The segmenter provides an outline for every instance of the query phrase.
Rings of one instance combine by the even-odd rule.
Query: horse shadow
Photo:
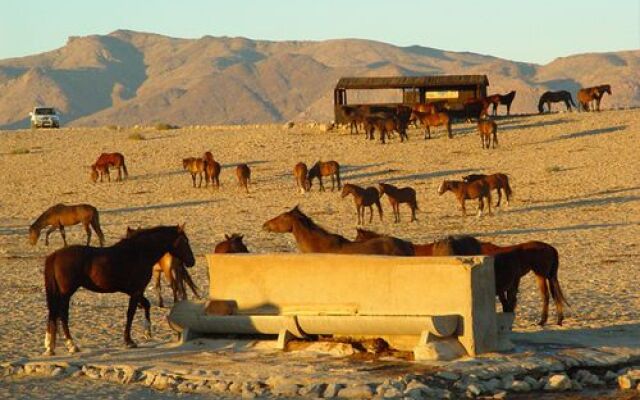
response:
[[[600,206],[616,204],[622,204],[632,202],[640,201],[640,196],[633,195],[631,196],[607,197],[592,199],[581,199],[568,201],[552,204],[527,207],[507,211],[510,213],[518,213],[534,211],[545,211],[569,208],[569,209],[590,206]]]
[[[161,178],[170,176],[179,175],[186,173],[186,171],[182,170],[175,170],[171,171],[159,172],[143,174],[131,176],[130,176],[126,179],[130,180],[145,180]]]
[[[100,213],[103,214],[116,214],[129,213],[141,211],[156,210],[161,209],[176,208],[189,207],[203,205],[212,203],[217,200],[195,200],[191,201],[168,203],[156,204],[141,206],[124,207],[120,208],[101,210]]]
[[[550,143],[562,140],[581,138],[590,136],[607,134],[619,131],[625,130],[627,127],[627,125],[623,125],[621,126],[616,126],[612,127],[595,129],[576,132],[565,134],[545,140],[531,143],[529,144],[532,145]]]
[[[560,120],[546,121],[540,121],[532,123],[522,124],[517,124],[513,123],[508,125],[507,124],[499,125],[498,130],[501,131],[507,130],[526,129],[540,127],[544,127],[564,124],[568,123],[575,122],[575,120],[568,120],[558,119]]]
[[[370,177],[384,175],[394,171],[387,169],[367,172],[355,173],[353,172],[362,171],[371,168],[378,167],[388,164],[385,162],[381,162],[377,163],[372,163],[360,165],[341,165],[340,170],[342,181],[347,179],[352,180],[363,178],[368,178]]]
[[[234,168],[243,163],[249,165],[247,166],[251,167],[255,165],[259,165],[269,163],[269,161],[267,160],[255,160],[251,161],[243,162],[231,163],[221,164],[221,169],[223,169]]]
[[[472,236],[485,237],[489,237],[503,235],[518,235],[531,234],[555,232],[581,231],[586,230],[601,229],[619,227],[634,225],[640,225],[640,222],[633,223],[631,222],[621,222],[619,223],[587,224],[581,224],[550,228],[519,228],[500,230],[489,232],[473,232],[468,234]]]
[[[411,174],[402,176],[398,176],[390,178],[384,181],[385,183],[392,182],[408,181],[423,180],[431,179],[448,176],[452,175],[465,174],[478,171],[478,168],[464,168],[466,169],[444,170],[427,173]]]

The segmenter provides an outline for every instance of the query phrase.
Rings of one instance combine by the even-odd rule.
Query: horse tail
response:
[[[512,196],[513,192],[512,188],[510,186],[509,182],[508,177],[505,176],[505,184],[504,186],[506,197],[508,202]]]
[[[550,291],[552,296],[555,301],[566,305],[570,307],[570,305],[566,299],[561,289],[558,278],[559,258],[557,250],[553,248],[554,255],[551,268],[549,274],[548,278]]]
[[[188,271],[184,266],[183,269],[183,273],[184,283],[185,281],[193,293],[197,298],[201,298],[200,294],[198,293],[198,289],[196,285],[193,281]],[[185,294],[186,296],[186,291]]]
[[[576,107],[577,108],[576,104],[574,102],[570,93],[569,94],[568,98],[573,107]]]
[[[128,171],[123,157],[122,163],[123,173],[124,171],[125,178],[128,178]]]
[[[104,246],[104,239],[105,241],[104,235],[101,229],[99,221],[99,215],[98,210],[94,208],[92,215],[92,217],[90,223],[97,235],[98,235],[101,247]]]

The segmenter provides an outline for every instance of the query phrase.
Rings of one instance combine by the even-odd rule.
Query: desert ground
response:
[[[402,222],[394,225],[390,205],[383,197],[384,221],[376,218],[364,227],[421,243],[449,234],[469,234],[502,245],[540,239],[555,246],[560,252],[559,281],[571,306],[563,327],[557,327],[552,306],[549,327],[536,327],[542,302],[533,278],[527,275],[521,284],[515,331],[599,328],[640,323],[639,258],[640,195],[638,145],[640,137],[640,110],[622,110],[597,113],[557,113],[540,116],[517,116],[498,119],[499,148],[483,151],[474,123],[455,123],[453,140],[439,129],[430,141],[422,140],[422,131],[410,130],[410,142],[402,144],[397,138],[382,146],[341,129],[325,132],[317,125],[301,123],[289,129],[279,125],[232,126],[198,126],[159,131],[152,127],[108,128],[68,128],[49,130],[0,132],[0,300],[0,362],[42,354],[46,314],[43,280],[43,258],[63,244],[57,231],[46,248],[42,237],[35,247],[27,242],[27,229],[42,211],[57,203],[89,203],[97,207],[108,246],[122,238],[127,227],[184,223],[198,263],[191,271],[202,292],[208,289],[205,256],[226,233],[242,233],[250,252],[297,252],[293,236],[267,233],[261,230],[262,223],[297,204],[321,226],[351,238],[355,237],[356,217],[353,201],[329,190],[320,194],[316,183],[308,194],[298,194],[291,172],[297,161],[336,160],[341,164],[343,182],[367,186],[381,181],[417,189],[419,209],[417,222],[410,223],[409,209],[402,207]],[[121,348],[127,297],[121,294],[96,294],[81,290],[72,299],[70,321],[72,333],[81,349]],[[468,217],[462,217],[452,193],[436,194],[443,179],[459,179],[463,174],[503,172],[508,174],[515,193],[510,205],[494,209],[494,215],[475,218],[476,201],[467,201]],[[201,155],[208,149],[223,166],[220,190],[192,188],[190,175],[182,169],[182,158]],[[130,176],[121,182],[97,183],[89,181],[89,167],[100,153],[116,151],[125,154]],[[169,309],[159,309],[154,291],[148,289],[155,337],[146,345],[160,344],[176,339],[164,320]],[[50,381],[9,380],[5,393],[14,397],[45,395]],[[248,195],[236,186],[235,163],[249,163],[253,181]],[[86,235],[80,226],[67,228],[68,243],[83,243]],[[77,390],[109,391],[109,385],[77,382]],[[136,313],[133,337],[142,342],[142,313]],[[130,396],[149,394],[127,389]],[[165,289],[165,298],[171,304],[169,291]]]

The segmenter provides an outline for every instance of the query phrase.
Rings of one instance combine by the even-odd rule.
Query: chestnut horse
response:
[[[310,190],[310,185],[309,181],[307,177],[308,171],[307,165],[303,162],[298,162],[295,166],[293,172],[296,184],[300,192],[303,194]]]
[[[516,94],[516,91],[511,91],[505,95],[497,94],[490,95],[486,98],[489,103],[493,105],[493,116],[497,115],[497,109],[499,105],[506,105],[507,109],[507,115],[510,115],[510,108]]]
[[[248,249],[243,242],[243,235],[235,234],[229,235],[225,234],[225,240],[217,244],[214,249],[214,253],[249,253]]]
[[[221,165],[215,160],[211,152],[208,151],[204,153],[203,160],[204,160],[205,176],[205,186],[208,186],[210,180],[212,187],[219,189],[220,186],[219,177],[221,169]]]
[[[378,210],[378,211],[381,222],[383,218],[383,213],[380,202],[380,194],[376,188],[374,187],[363,188],[353,184],[345,184],[342,190],[341,197],[344,198],[350,194],[353,196],[357,212],[357,224],[364,224],[365,211],[365,207],[368,207],[370,211],[370,218],[369,223],[372,223],[373,214],[373,210],[372,206],[375,204]]]
[[[237,165],[236,170],[236,174],[238,181],[239,186],[244,188],[247,194],[249,192],[248,185],[252,184],[251,183],[251,171],[248,165],[244,163]]]
[[[199,176],[199,183],[198,187],[201,187],[203,178],[203,175],[205,171],[205,162],[202,158],[194,157],[191,157],[183,159],[183,169],[189,171],[191,175],[192,179],[193,187],[196,188],[196,176]]]
[[[482,215],[484,207],[484,198],[487,198],[488,212],[491,216],[491,195],[489,186],[483,179],[468,183],[461,181],[456,181],[444,180],[438,190],[439,195],[441,195],[448,191],[454,193],[462,209],[463,215],[466,216],[465,200],[470,199],[478,199],[479,203],[478,212],[478,218]]]
[[[70,226],[82,223],[87,235],[87,247],[90,243],[91,237],[91,226],[98,236],[101,248],[104,244],[104,236],[99,223],[99,214],[96,208],[89,204],[67,205],[60,203],[49,208],[39,216],[29,229],[29,240],[32,245],[36,244],[40,236],[41,231],[46,227],[50,227],[47,231],[45,237],[45,245],[49,245],[49,236],[54,230],[59,229],[65,248],[67,245],[64,226]]]
[[[497,191],[498,199],[495,207],[499,207],[501,202],[502,194],[501,192],[504,192],[506,199],[507,207],[513,192],[510,186],[508,176],[502,173],[498,173],[489,175],[479,174],[472,174],[462,177],[462,181],[469,183],[478,180],[484,180],[489,186],[490,190],[494,189]]]
[[[264,223],[263,230],[276,233],[292,233],[297,243],[298,249],[303,253],[328,253],[351,254],[374,254],[404,256],[413,256],[413,247],[406,246],[406,242],[389,237],[382,237],[360,242],[353,242],[340,235],[331,233],[319,226],[297,207],[297,206],[290,210]]]
[[[109,168],[112,167],[118,169],[118,174],[117,181],[122,180],[122,172],[124,173],[124,177],[128,179],[128,171],[125,164],[125,160],[123,154],[117,152],[113,153],[102,153],[91,167],[92,168],[92,172],[91,176],[94,183],[97,181],[98,173],[100,173],[101,183],[102,181],[102,175],[105,174],[110,182]]]
[[[191,267],[196,263],[183,226],[160,226],[152,228],[135,231],[131,237],[123,239],[113,246],[102,248],[75,245],[57,250],[46,258],[44,271],[46,299],[49,314],[45,339],[45,354],[54,355],[58,320],[62,323],[68,350],[72,353],[79,350],[71,337],[68,324],[70,299],[80,286],[93,292],[106,293],[122,292],[130,296],[124,333],[124,340],[127,347],[137,347],[131,336],[131,326],[138,304],[143,307],[145,314],[145,329],[147,336],[151,335],[150,314],[150,304],[143,293],[151,278],[153,267],[165,253],[169,253],[183,261],[187,267]]]
[[[390,184],[380,183],[378,186],[381,198],[386,193],[394,214],[394,222],[396,223],[400,222],[400,216],[399,205],[403,203],[408,204],[411,209],[411,222],[417,221],[416,215],[416,211],[418,208],[416,197],[416,193],[414,189],[410,187],[399,188]]]
[[[309,191],[313,183],[313,179],[317,178],[319,182],[320,191],[326,191],[323,184],[322,177],[330,176],[332,181],[332,191],[334,191],[336,180],[338,191],[342,188],[340,177],[340,168],[339,164],[335,161],[329,161],[323,162],[318,160],[309,170],[308,174],[309,186]]]
[[[584,88],[580,89],[577,94],[577,100],[583,111],[600,111],[600,103],[602,98],[605,93],[611,94],[611,88],[609,84],[599,85],[599,86]],[[590,104],[595,100],[595,106],[590,108]]]
[[[478,119],[478,130],[480,135],[482,147],[484,150],[486,145],[486,149],[489,149],[493,138],[493,148],[495,148],[498,142],[497,135],[497,125],[494,120],[486,119]]]
[[[546,104],[549,112],[551,112],[551,103],[564,102],[568,111],[572,110],[571,106],[576,107],[571,95],[568,91],[563,90],[555,92],[549,91],[543,93],[539,100],[538,109],[539,113],[544,113],[544,104]]]
[[[449,139],[453,137],[452,135],[451,120],[448,114],[444,112],[440,112],[432,114],[430,113],[424,113],[417,111],[412,111],[412,117],[421,122],[421,123],[425,128],[424,139],[431,138],[430,127],[442,126],[446,127]]]

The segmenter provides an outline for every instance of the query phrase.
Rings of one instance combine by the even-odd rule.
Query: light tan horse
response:
[[[353,195],[354,201],[357,211],[357,224],[364,224],[365,211],[365,207],[368,207],[370,211],[370,216],[369,223],[372,223],[373,213],[373,204],[377,207],[381,222],[383,218],[383,213],[380,201],[380,195],[377,189],[374,187],[363,188],[353,184],[345,184],[342,190],[341,197],[344,198],[350,194]]]
[[[205,162],[202,158],[194,157],[191,157],[183,159],[183,169],[189,171],[191,175],[192,179],[193,187],[196,188],[196,176],[200,177],[198,187],[202,187],[203,175],[205,172]]]
[[[416,193],[414,189],[410,187],[399,188],[393,185],[384,183],[379,183],[380,198],[386,193],[393,210],[395,219],[394,222],[396,223],[400,222],[400,217],[399,204],[405,203],[409,205],[412,214],[411,221],[412,222],[417,220],[416,215],[416,211],[418,208],[416,197]]]
[[[484,208],[484,198],[487,198],[488,212],[491,216],[491,194],[489,185],[483,180],[479,180],[468,183],[460,181],[454,181],[444,180],[438,190],[439,195],[441,195],[448,191],[454,193],[461,207],[464,217],[466,214],[465,200],[470,199],[478,199],[479,203],[478,210],[478,217],[482,216]]]
[[[299,190],[303,194],[310,190],[310,183],[307,177],[308,171],[307,165],[303,162],[298,162],[295,166],[293,172],[296,184]]]
[[[478,119],[478,130],[480,135],[482,147],[484,149],[489,149],[492,143],[493,138],[493,148],[495,148],[498,143],[497,134],[497,125],[494,120],[488,119]]]
[[[46,233],[45,240],[45,245],[49,245],[49,236],[54,230],[58,229],[62,237],[65,248],[67,245],[64,226],[70,226],[82,223],[87,235],[87,246],[89,246],[91,238],[91,231],[90,226],[95,231],[99,238],[100,246],[104,246],[104,236],[101,230],[99,222],[99,215],[97,209],[91,205],[87,204],[67,205],[60,203],[51,207],[41,214],[29,228],[29,240],[32,245],[36,244],[40,236],[42,229],[49,227]]]
[[[252,184],[251,183],[251,171],[248,165],[243,163],[244,164],[239,164],[236,168],[236,174],[238,181],[239,186],[244,188],[247,194],[249,192],[248,185]]]

